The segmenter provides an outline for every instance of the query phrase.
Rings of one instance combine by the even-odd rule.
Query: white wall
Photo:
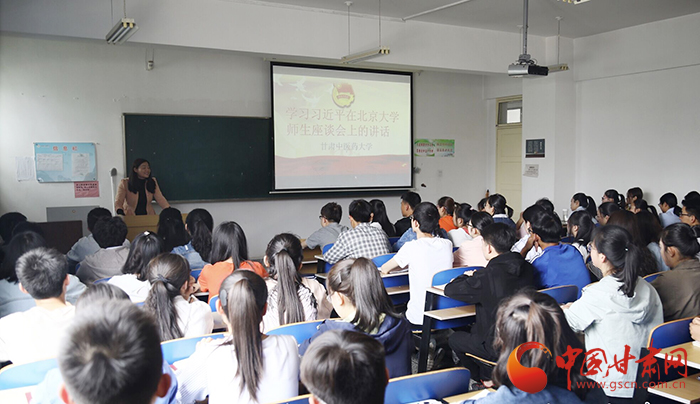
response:
[[[0,38],[0,183],[0,212],[19,210],[35,221],[45,221],[45,208],[51,206],[112,205],[109,170],[116,166],[120,178],[124,176],[123,142],[121,116],[124,112],[245,116],[270,116],[269,66],[260,56],[241,53],[156,46],[154,71],[145,71],[145,47],[136,45],[110,46],[98,41],[36,38],[3,34]],[[414,177],[417,184],[425,183],[428,187],[417,189],[426,200],[435,201],[444,194],[451,194],[458,200],[473,202],[486,188],[486,116],[482,76],[456,73],[424,72],[414,77],[414,131],[416,137],[435,138],[455,138],[458,157],[452,159],[416,158],[415,163],[422,171]],[[96,142],[100,198],[74,199],[72,184],[43,184],[15,181],[14,157],[32,156],[34,141],[65,141]],[[309,198],[297,200],[232,202],[175,205],[185,212],[199,206],[210,209],[217,223],[226,220],[237,220],[247,232],[252,257],[261,256],[268,241],[276,232],[291,231],[304,237],[316,229],[318,212],[326,200]],[[398,197],[384,197],[392,221],[399,218]],[[337,199],[346,210],[351,198]],[[154,175],[160,170],[168,168],[154,167]]]

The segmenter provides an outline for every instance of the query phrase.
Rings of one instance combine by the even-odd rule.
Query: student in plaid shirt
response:
[[[384,231],[370,225],[372,219],[371,206],[366,200],[361,199],[352,201],[349,206],[349,216],[352,229],[341,233],[336,242],[324,255],[324,261],[333,264],[347,258],[372,258],[382,255],[391,253],[391,247],[387,237]]]

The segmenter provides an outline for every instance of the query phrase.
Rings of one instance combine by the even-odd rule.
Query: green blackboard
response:
[[[126,173],[130,172],[133,161],[137,158],[145,158],[151,163],[152,175],[156,177],[165,197],[170,201],[186,201],[252,199],[270,198],[272,179],[271,151],[272,145],[272,127],[270,118],[193,116],[124,114],[125,152]]]

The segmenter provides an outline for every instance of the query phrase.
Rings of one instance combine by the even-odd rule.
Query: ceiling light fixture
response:
[[[382,32],[381,31],[381,0],[379,0],[379,43],[378,47],[368,50],[343,56],[340,61],[341,63],[346,64],[357,63],[378,57],[390,54],[390,50],[388,46],[382,46],[381,41]],[[348,53],[350,50],[350,6],[354,3],[351,1],[346,1],[345,3],[348,9]]]
[[[563,71],[568,71],[569,69],[568,64],[564,63],[560,63],[560,29],[561,21],[564,17],[557,16],[556,19],[558,23],[557,38],[557,65],[548,66],[549,73],[553,73]]]
[[[575,5],[583,3],[590,1],[591,0],[557,0],[564,3],[573,4]]]
[[[126,17],[126,0],[124,0],[123,5],[124,16],[108,33],[105,38],[108,44],[121,44],[127,41],[138,29],[138,27],[135,22],[134,19]]]

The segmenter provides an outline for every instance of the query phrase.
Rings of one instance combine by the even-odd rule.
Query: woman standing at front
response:
[[[115,204],[116,213],[124,215],[156,215],[155,211],[152,206],[152,202],[154,198],[163,210],[170,206],[168,202],[163,195],[155,178],[151,176],[151,171],[150,164],[146,159],[138,158],[133,163],[131,172],[129,177],[121,180],[118,189]]]

